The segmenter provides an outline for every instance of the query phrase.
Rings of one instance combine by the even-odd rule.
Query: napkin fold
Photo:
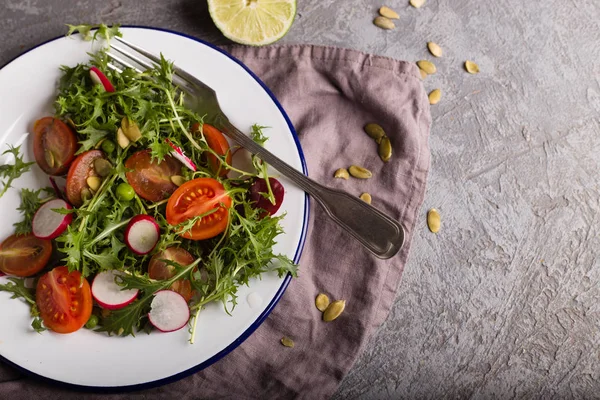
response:
[[[428,140],[431,121],[428,100],[415,64],[338,48],[298,45],[257,48],[235,47],[227,49],[261,78],[277,97],[290,117],[300,138],[310,176],[320,182],[356,195],[366,192],[372,194],[372,205],[402,222],[406,232],[406,241],[399,254],[388,260],[379,260],[329,219],[319,205],[312,200],[308,236],[300,264],[300,276],[292,281],[283,297],[265,322],[243,343],[226,357],[206,369],[174,383],[134,393],[104,395],[86,394],[85,398],[129,399],[133,397],[193,399],[201,398],[262,399],[280,398],[319,399],[330,397],[348,372],[370,338],[387,316],[393,302],[409,252],[412,235],[424,195],[430,159]],[[81,398],[83,394],[24,376],[7,365],[0,363],[0,399],[64,398]],[[375,122],[384,127],[394,148],[390,162],[383,163],[377,155],[377,144],[362,131],[367,122]],[[333,300],[346,300],[345,312],[333,322],[323,322],[313,302],[318,293],[325,293]],[[334,171],[354,164],[362,166],[374,172],[369,180],[332,178]],[[284,347],[279,342],[284,335],[294,340],[295,348]]]

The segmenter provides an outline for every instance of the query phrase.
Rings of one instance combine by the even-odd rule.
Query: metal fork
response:
[[[300,188],[313,197],[333,220],[355,238],[377,257],[387,259],[395,255],[401,248],[404,242],[404,231],[401,224],[357,197],[344,192],[326,187],[307,177],[255,142],[248,136],[231,124],[219,105],[216,92],[197,78],[173,65],[173,81],[186,95],[186,106],[200,114],[208,117],[207,121],[214,125],[229,137],[252,153],[258,156],[292,181]],[[110,47],[115,51],[106,53],[110,58],[121,65],[142,72],[135,64],[148,69],[153,68],[155,63],[159,63],[160,59],[148,51],[121,38],[115,37],[126,49],[111,43]],[[117,65],[110,63],[109,68],[121,71]]]

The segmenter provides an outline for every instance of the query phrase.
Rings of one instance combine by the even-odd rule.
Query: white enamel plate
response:
[[[62,335],[47,331],[38,335],[30,326],[29,308],[23,301],[11,299],[8,293],[0,291],[0,358],[23,371],[53,381],[78,386],[111,389],[129,389],[160,385],[184,377],[217,361],[243,342],[262,322],[273,308],[287,287],[290,277],[278,278],[276,274],[269,274],[240,289],[237,306],[231,316],[225,313],[221,304],[211,304],[200,314],[195,344],[188,343],[189,333],[185,328],[173,333],[141,333],[134,337],[113,337],[83,329],[72,334]],[[210,45],[177,33],[145,28],[121,28],[125,38],[157,54],[161,52],[180,67],[195,75],[217,91],[223,110],[235,126],[248,133],[253,123],[271,127],[266,132],[269,137],[266,147],[298,170],[306,172],[303,155],[294,129],[279,103],[262,82],[237,60]],[[12,61],[0,70],[0,150],[4,151],[8,144],[23,144],[26,161],[33,160],[32,144],[28,134],[35,120],[52,114],[60,66],[87,62],[92,45],[76,36],[71,38],[62,37],[43,44]],[[285,199],[279,212],[287,213],[282,223],[285,234],[280,236],[275,250],[298,262],[306,233],[308,214],[308,200],[303,192],[281,176],[285,191]],[[0,200],[2,223],[0,227],[0,241],[13,234],[13,223],[20,221],[20,213],[16,210],[20,203],[18,187],[36,188],[48,186],[48,178],[35,164],[31,172],[22,177]],[[0,164],[11,162],[6,156],[1,156]],[[5,283],[7,278],[0,278],[0,283]]]

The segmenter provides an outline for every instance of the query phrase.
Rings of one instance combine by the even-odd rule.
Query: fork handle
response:
[[[256,143],[249,137],[240,131],[225,118],[220,118],[217,124],[222,131],[240,145],[252,153],[257,155],[264,161],[269,164],[291,180],[318,202],[332,219],[355,238],[376,256],[383,259],[387,259],[395,255],[400,249],[404,242],[404,231],[401,224],[360,199],[345,192],[329,188],[318,183],[301,173],[261,146]]]

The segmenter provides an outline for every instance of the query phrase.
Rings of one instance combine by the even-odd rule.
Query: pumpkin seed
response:
[[[361,200],[362,200],[368,204],[371,204],[372,200],[372,198],[370,194],[366,192],[364,193],[363,193],[359,196]]]
[[[293,340],[285,336],[281,338],[281,342],[283,346],[287,347],[292,348],[294,347],[294,343]]]
[[[471,74],[475,74],[479,73],[479,66],[475,63],[471,61],[467,60],[466,62],[465,60],[465,69]]]
[[[91,176],[86,179],[86,182],[90,189],[94,191],[95,192],[99,189],[102,182],[101,178],[100,178],[96,176]]]
[[[98,158],[94,160],[94,169],[97,174],[102,177],[105,177],[109,175],[112,169],[112,164],[107,160],[103,158]]]
[[[379,16],[372,20],[374,24],[380,28],[388,30],[394,29],[395,28],[395,24],[389,19],[385,17]]]
[[[419,70],[422,80],[424,80],[428,75],[423,69],[419,68]]]
[[[142,137],[140,130],[136,122],[131,120],[127,116],[122,119],[121,123],[121,127],[124,134],[130,141],[134,142]]]
[[[428,227],[431,232],[436,233],[439,231],[441,223],[441,218],[439,212],[435,209],[431,208],[428,212],[427,217],[427,221]]]
[[[436,89],[431,92],[430,92],[428,97],[431,105],[437,104],[440,101],[441,97],[441,91],[440,89]]]
[[[185,183],[185,179],[182,176],[176,175],[170,177],[170,179],[172,183],[179,187],[180,186],[184,183]]]
[[[80,193],[80,196],[83,201],[85,201],[91,199],[93,195],[91,191],[87,188],[83,188]]]
[[[315,301],[316,308],[320,311],[323,312],[326,310],[330,303],[328,296],[322,293],[321,293],[316,296]]]
[[[431,62],[427,60],[421,60],[417,62],[418,67],[422,69],[424,71],[429,75],[436,73],[437,69],[435,65]]]
[[[341,315],[345,308],[345,300],[338,300],[331,303],[323,313],[323,321],[327,322],[331,322],[337,318]]]
[[[117,142],[122,149],[126,148],[130,143],[130,141],[125,135],[122,129],[123,128],[118,128],[117,133]]]
[[[354,177],[360,179],[367,179],[371,177],[372,177],[372,172],[367,169],[359,166],[353,165],[349,167],[349,173]]]
[[[415,8],[419,8],[425,4],[426,0],[410,0],[410,4]]]
[[[349,178],[349,174],[347,169],[343,168],[339,168],[339,169],[335,171],[334,176],[335,178],[339,178],[347,180]]]
[[[47,164],[50,168],[54,168],[55,164],[55,159],[54,155],[51,150],[45,149],[44,152],[44,157]]]
[[[383,128],[379,125],[375,123],[368,123],[368,124],[364,126],[364,130],[372,139],[376,140],[376,141],[381,139],[382,137],[386,136],[386,134]]]
[[[399,19],[399,14],[395,11],[392,9],[386,6],[382,6],[381,8],[380,6],[379,12],[381,16],[391,19]]]
[[[388,137],[383,137],[378,147],[378,153],[382,161],[387,162],[391,158],[392,152],[392,148],[390,140]]]
[[[441,47],[437,44],[433,42],[428,42],[427,45],[428,49],[433,56],[438,57],[442,57],[443,52]]]

